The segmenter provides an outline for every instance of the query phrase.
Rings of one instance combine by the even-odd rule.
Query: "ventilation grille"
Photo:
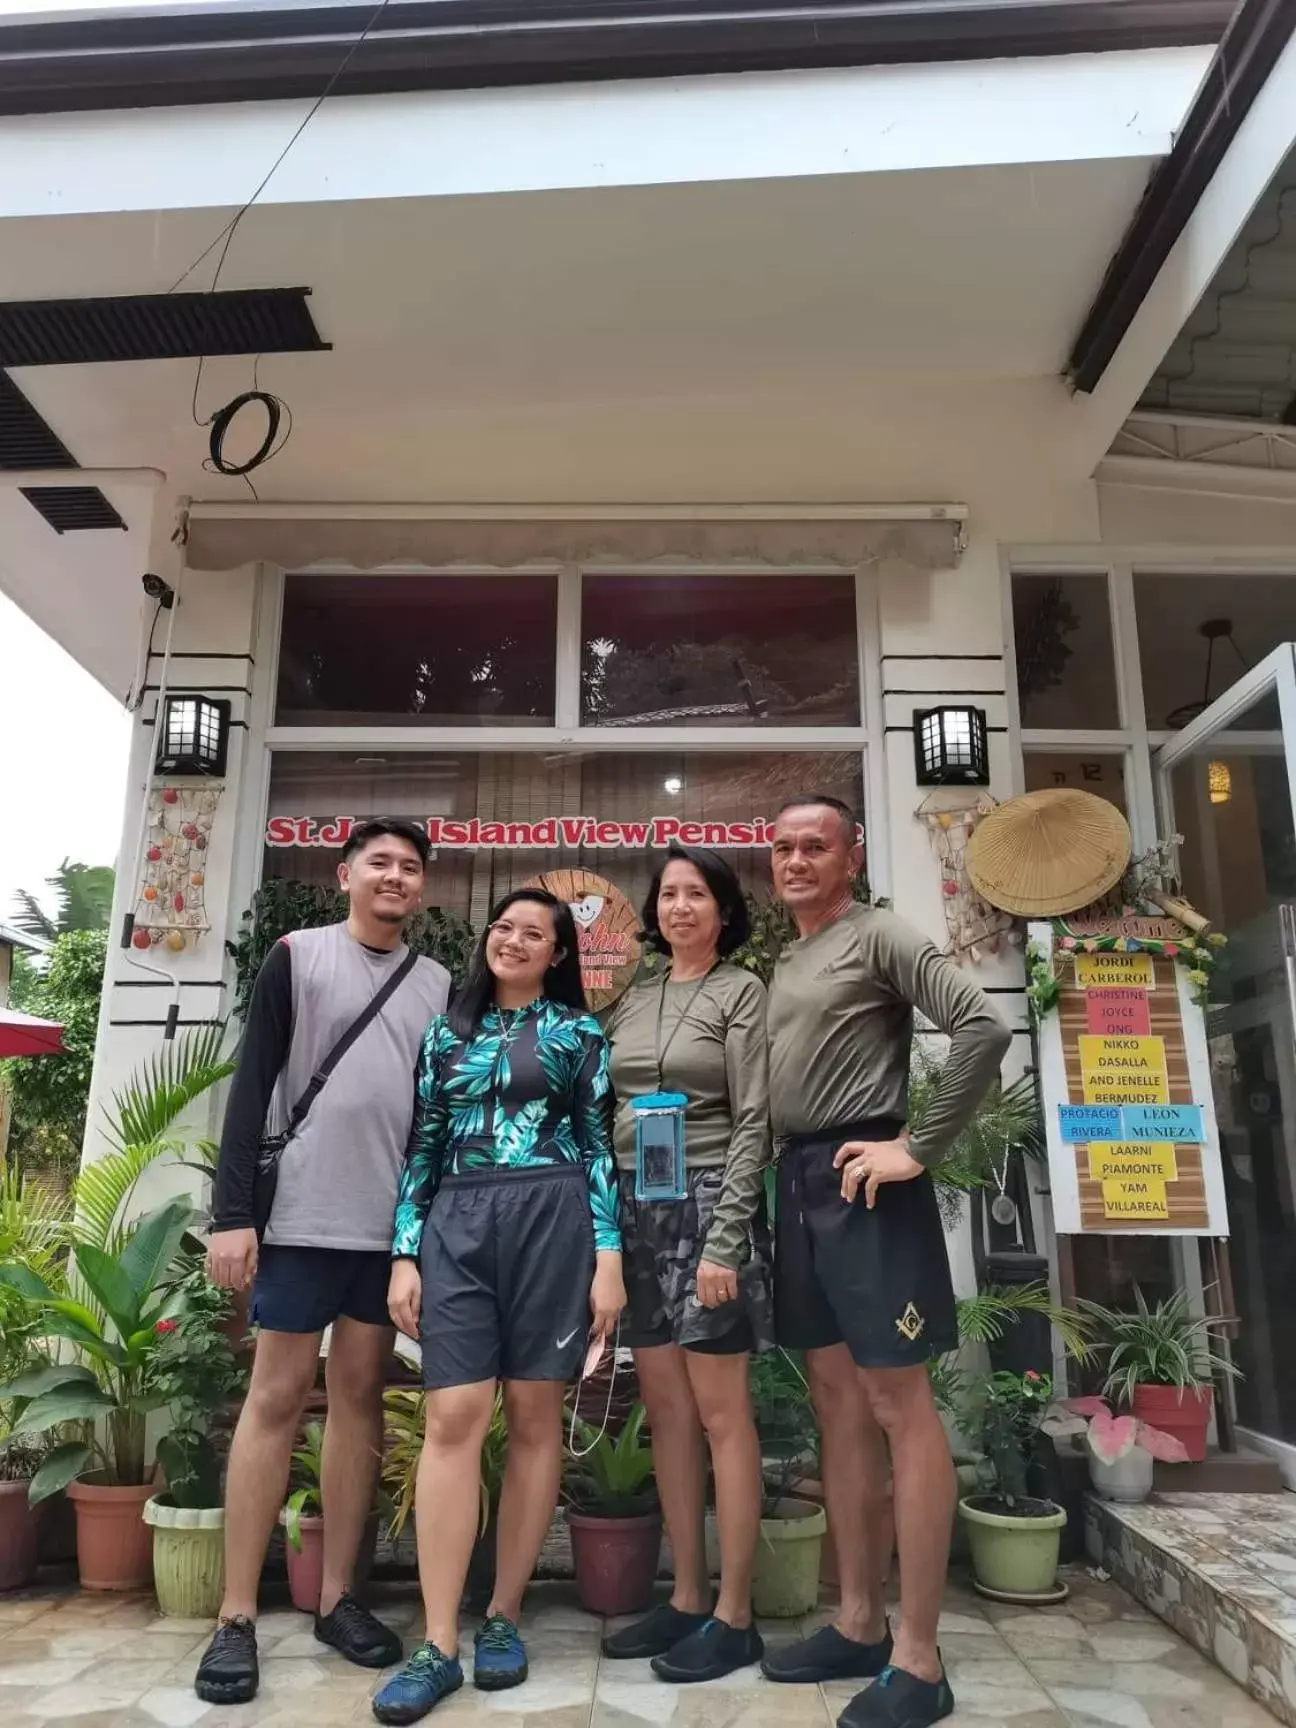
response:
[[[69,451],[9,376],[0,371],[0,470],[63,468],[74,469],[77,465]]]
[[[126,524],[99,488],[91,486],[20,488],[23,496],[57,534],[80,531],[126,528]]]
[[[294,288],[0,303],[0,366],[21,367],[328,350],[331,345],[321,341],[306,304],[310,289]]]

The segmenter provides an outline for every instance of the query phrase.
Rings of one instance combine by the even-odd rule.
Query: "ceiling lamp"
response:
[[[1210,705],[1213,658],[1216,642],[1226,640],[1232,648],[1243,670],[1249,669],[1247,663],[1233,636],[1233,625],[1231,619],[1211,619],[1199,624],[1198,633],[1207,643],[1203,691],[1201,700],[1184,704],[1166,715],[1165,724],[1169,729],[1178,730],[1190,724]]]
[[[1207,775],[1209,799],[1211,803],[1217,805],[1227,803],[1231,797],[1231,771],[1227,763],[1222,761],[1210,761],[1207,767]]]

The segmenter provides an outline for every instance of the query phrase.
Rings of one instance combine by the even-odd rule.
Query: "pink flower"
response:
[[[1168,942],[1163,945],[1162,952],[1165,957],[1172,958],[1176,958],[1179,952],[1177,944]]]
[[[1068,936],[1061,939],[1061,945],[1064,950],[1074,950],[1076,946],[1076,938]]]
[[[1038,1382],[1041,1377],[1036,1371],[1030,1370],[1026,1370],[1024,1377],[1027,1382]]]
[[[173,1319],[162,1319],[157,1322],[154,1329],[157,1334],[168,1334],[177,1331],[177,1322]]]

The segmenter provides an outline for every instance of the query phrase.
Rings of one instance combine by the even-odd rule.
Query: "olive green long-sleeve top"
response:
[[[610,1073],[616,1098],[614,1149],[619,1168],[632,1172],[635,1164],[634,1097],[666,1091],[686,1095],[685,1152],[687,1167],[724,1169],[724,1184],[705,1243],[705,1259],[734,1269],[746,1259],[751,1221],[760,1200],[770,1153],[766,989],[755,976],[734,965],[720,964],[704,981],[649,980],[634,986],[619,1002],[606,1029],[611,1049]],[[664,1059],[660,1073],[657,1062],[659,1011]]]
[[[811,1133],[879,1117],[907,1119],[909,1066],[915,1007],[951,1040],[934,1100],[910,1145],[911,1155],[928,1169],[942,1160],[997,1074],[1012,1037],[984,993],[915,929],[889,911],[855,905],[823,929],[788,946],[776,964],[768,1002],[771,1113],[775,1136]]]

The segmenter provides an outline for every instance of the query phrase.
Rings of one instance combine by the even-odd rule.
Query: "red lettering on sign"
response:
[[[1149,998],[1146,991],[1138,988],[1101,986],[1085,990],[1086,1023],[1088,1033],[1127,1036],[1148,1036],[1151,1031]]]

